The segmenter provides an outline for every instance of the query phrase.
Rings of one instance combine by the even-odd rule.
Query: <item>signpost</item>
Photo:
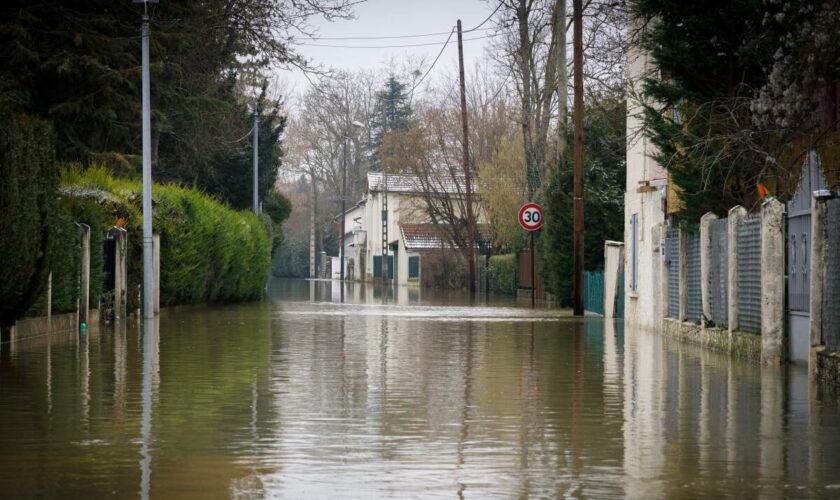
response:
[[[535,307],[535,292],[536,288],[535,275],[535,255],[534,232],[543,226],[543,220],[542,207],[536,203],[530,202],[522,206],[519,211],[518,218],[519,223],[523,229],[530,232],[530,247],[531,269],[531,287],[532,291],[531,295],[532,303],[532,307]]]

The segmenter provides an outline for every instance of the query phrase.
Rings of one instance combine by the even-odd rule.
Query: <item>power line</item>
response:
[[[391,45],[361,45],[355,46],[326,44],[298,43],[297,45],[305,46],[329,48],[356,49],[376,49],[399,48],[405,48],[431,46],[436,46],[441,42],[433,42],[431,43],[405,44]],[[468,41],[472,41],[491,38],[499,35],[486,35],[462,40],[465,42]]]
[[[467,33],[472,32],[477,30],[493,17],[503,4],[501,1],[500,1],[496,8],[487,18],[478,25],[475,27],[465,31],[462,33]]]
[[[419,34],[405,35],[383,36],[370,36],[348,37],[307,37],[306,40],[317,41],[328,41],[361,40],[380,40],[395,39],[418,38],[422,38],[426,37],[447,35],[451,32],[439,32],[435,33]],[[479,31],[486,31],[493,28],[485,28]],[[478,29],[475,28],[469,31],[474,31]]]
[[[418,87],[425,79],[429,74],[436,64],[440,58],[449,42],[455,30],[454,31],[454,27],[449,33],[449,35],[447,39],[444,43],[435,59],[428,69],[419,80],[415,84],[412,88],[409,93],[413,95],[414,92]]]

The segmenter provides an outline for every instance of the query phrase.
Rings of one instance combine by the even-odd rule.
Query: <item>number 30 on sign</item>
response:
[[[533,231],[539,229],[543,224],[543,215],[541,206],[535,203],[527,203],[520,208],[518,217],[519,223],[526,231]]]

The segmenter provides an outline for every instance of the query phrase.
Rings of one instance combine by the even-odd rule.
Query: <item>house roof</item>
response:
[[[419,176],[411,174],[387,174],[380,172],[369,172],[367,176],[367,183],[369,192],[379,192],[383,191],[407,193],[420,193],[424,192],[424,183]],[[450,194],[457,194],[465,192],[465,184],[463,175],[454,177],[446,175],[442,176],[430,176],[426,182],[427,185],[431,185],[432,189],[441,193]],[[476,187],[474,183],[472,187],[474,193],[476,191]]]
[[[429,223],[421,224],[408,224],[401,223],[399,225],[406,249],[410,251],[430,250],[444,248],[444,238],[441,230],[438,225]],[[478,224],[478,230],[483,244],[486,245],[491,241],[492,230],[489,224]]]

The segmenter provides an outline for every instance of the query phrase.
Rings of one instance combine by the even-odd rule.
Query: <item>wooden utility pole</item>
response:
[[[459,64],[460,90],[461,116],[463,135],[463,167],[465,176],[467,231],[467,238],[468,252],[467,252],[469,275],[469,286],[470,294],[474,295],[476,291],[475,243],[474,239],[475,233],[475,224],[472,207],[472,198],[469,149],[469,141],[466,102],[465,89],[465,77],[463,55],[462,32],[462,24],[460,18],[457,22]]]
[[[573,300],[574,314],[581,317],[584,313],[583,287],[584,265],[584,218],[583,195],[583,160],[584,156],[583,131],[583,78],[582,74],[583,66],[582,29],[582,0],[573,0],[574,46],[574,119],[575,133],[574,156],[574,220],[573,253]]]

